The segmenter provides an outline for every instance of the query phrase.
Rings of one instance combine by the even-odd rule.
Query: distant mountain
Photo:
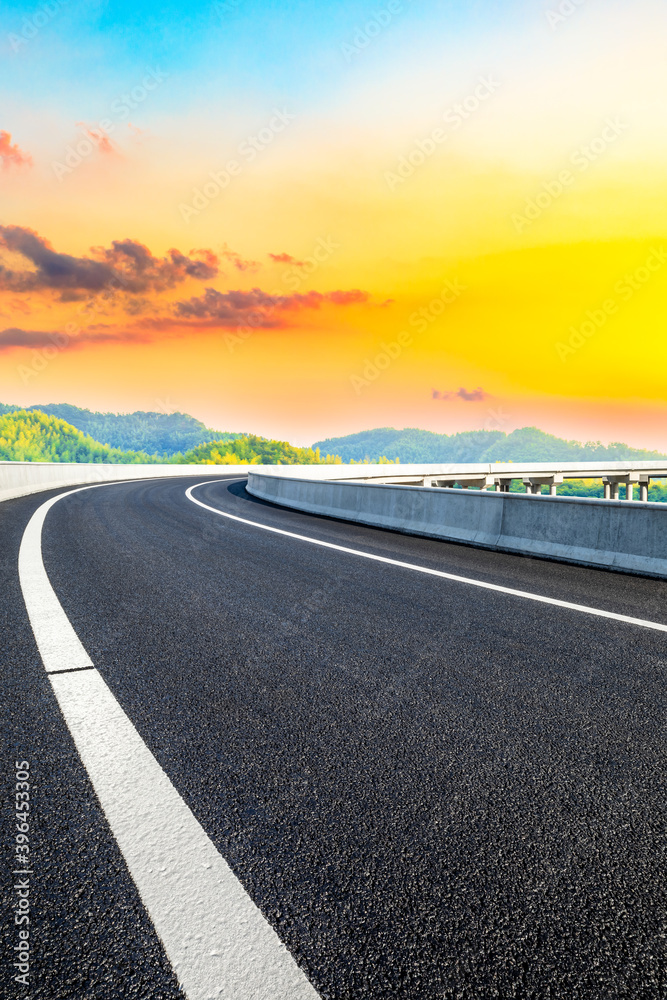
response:
[[[141,451],[149,454],[172,455],[188,451],[202,444],[213,441],[228,441],[241,437],[240,433],[218,431],[207,428],[202,422],[184,413],[161,413],[141,410],[130,414],[120,414],[96,412],[65,403],[35,405],[25,408],[29,411],[44,413],[62,420],[101,443],[117,449]],[[17,407],[0,403],[0,414],[16,411]]]
[[[19,410],[0,406],[0,461],[124,463],[143,463],[154,464],[160,462],[194,464],[299,464],[340,463],[340,459],[333,457],[321,458],[319,452],[252,435],[232,436],[199,445],[182,453],[166,457],[141,451],[113,448],[97,441],[61,418],[35,410]]]
[[[190,462],[220,462],[221,456],[234,454],[242,461],[260,461],[264,463],[307,463],[326,460],[323,456],[333,456],[345,462],[377,462],[383,459],[420,463],[571,461],[664,460],[667,456],[658,452],[632,448],[627,444],[567,441],[530,426],[508,434],[497,430],[468,431],[449,435],[413,428],[379,428],[317,442],[309,449],[298,449],[285,442],[272,441],[252,435],[210,429],[188,414],[139,411],[129,414],[95,412],[64,403],[31,406],[23,410],[9,404],[0,404],[0,415],[24,415],[41,413],[57,419],[89,439],[84,448],[80,441],[74,450],[83,455],[89,447],[110,449],[114,456],[103,458],[97,449],[93,458],[57,458],[65,444],[56,445],[56,430],[49,427],[51,460],[98,461],[176,460]],[[36,447],[35,455],[43,453],[34,440],[39,428],[34,424],[30,430],[31,448]],[[9,458],[20,441],[17,437],[11,445],[6,444],[2,457]],[[68,447],[74,447],[74,441],[68,437]],[[41,430],[46,434],[46,424],[40,423]],[[45,455],[31,460],[47,460]]]
[[[667,455],[654,451],[636,449],[622,443],[613,443],[607,446],[597,442],[582,443],[558,438],[533,427],[526,427],[507,434],[501,431],[471,431],[448,435],[412,428],[397,430],[393,428],[380,428],[316,442],[312,447],[322,452],[340,455],[343,462],[362,461],[377,462],[381,457],[396,458],[405,463],[494,462],[506,461],[521,462],[544,461],[609,461],[666,459]]]

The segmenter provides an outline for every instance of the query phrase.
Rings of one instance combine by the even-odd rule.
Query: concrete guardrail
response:
[[[524,474],[524,469],[499,467],[412,465],[394,466],[390,473],[386,465],[329,466],[163,465],[118,465],[83,463],[0,462],[0,501],[46,490],[130,479],[196,476],[206,479],[229,475],[249,475],[248,490],[254,496],[299,510],[412,534],[482,547],[667,579],[667,504],[521,494],[443,487],[377,483],[377,479],[388,475],[440,479],[448,477],[511,474],[513,479]],[[633,473],[621,462],[612,472],[630,484],[641,476],[662,471],[645,463],[636,463]],[[546,464],[540,468],[531,465],[530,473],[541,478],[551,467]],[[578,471],[594,475],[599,470],[590,465]]]
[[[534,495],[457,489],[306,479],[250,468],[247,489],[253,496],[294,509],[411,534],[498,550],[667,579],[667,504]]]
[[[121,464],[0,461],[0,501],[47,490],[123,480],[202,475],[202,479],[237,474],[243,477],[251,466],[245,465],[170,464]],[[279,468],[284,475],[309,476],[313,478],[331,478],[333,469],[337,470],[336,476],[357,478],[361,475],[377,475],[386,470],[387,465],[339,466],[262,466],[254,465],[254,469],[276,473]],[[404,466],[409,470],[428,470],[429,466]]]
[[[0,462],[0,502],[6,500],[46,490],[132,479],[144,479],[203,474],[212,478],[237,472],[242,476],[247,472],[247,466],[225,465],[210,466],[206,465],[163,465],[82,463]]]

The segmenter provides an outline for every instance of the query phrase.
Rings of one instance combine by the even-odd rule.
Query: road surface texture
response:
[[[191,503],[184,490],[199,482],[192,496],[223,512],[350,548],[610,612],[667,624],[667,582],[479,550],[288,511],[249,497],[241,479],[206,483],[202,473],[191,479],[135,482],[87,489],[60,500],[47,514],[43,536],[43,562],[63,609],[96,668],[170,781],[322,1000],[603,1000],[663,1000],[667,995],[665,939],[665,673],[667,633],[363,559],[222,517]],[[31,991],[6,979],[1,995],[35,1000],[183,999],[178,981],[91,784],[40,658],[19,586],[17,559],[24,527],[53,491],[0,504],[3,732],[11,734],[5,754],[4,843],[11,841],[14,760],[29,760],[32,784]],[[5,955],[15,946],[14,926],[5,920]]]

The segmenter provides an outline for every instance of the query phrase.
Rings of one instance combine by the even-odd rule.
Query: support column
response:
[[[562,474],[558,473],[552,475],[544,476],[528,476],[522,479],[528,493],[537,495],[542,495],[542,486],[548,486],[550,495],[553,496],[557,495],[557,486],[562,483],[564,478]]]

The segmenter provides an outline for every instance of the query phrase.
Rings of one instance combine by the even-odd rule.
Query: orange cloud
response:
[[[28,154],[21,150],[18,144],[11,144],[11,134],[5,131],[0,131],[0,159],[4,170],[11,166],[32,166],[32,157]]]
[[[62,350],[68,347],[74,347],[87,344],[122,343],[128,342],[128,334],[121,329],[115,330],[78,330],[73,333],[56,331],[28,330],[12,327],[0,331],[0,350],[12,348],[30,348],[37,349],[47,347],[55,347]],[[150,339],[145,335],[136,334],[131,337],[134,342],[145,342]]]
[[[82,328],[75,324],[69,324],[64,331],[26,330],[14,327],[0,331],[0,350],[15,348],[38,348],[54,345],[63,350],[88,344],[121,343],[129,346],[185,337],[193,330],[204,333],[211,330],[251,328],[256,329],[284,329],[289,327],[289,314],[308,309],[317,309],[328,304],[338,307],[367,302],[369,293],[359,290],[322,292],[313,291],[285,296],[271,295],[256,287],[248,291],[235,290],[220,292],[208,287],[204,295],[172,305],[172,315],[147,317],[118,327],[97,323]],[[126,309],[132,316],[143,310],[143,302],[138,309]]]
[[[284,252],[276,254],[268,253],[268,257],[275,263],[287,263],[299,267],[303,266],[305,262],[298,260],[288,253]]]
[[[340,290],[324,293],[313,291],[288,295],[269,294],[256,287],[248,291],[232,290],[222,293],[208,286],[204,295],[176,303],[174,309],[177,316],[184,319],[214,321],[217,326],[232,327],[249,322],[257,328],[270,328],[285,325],[275,312],[293,312],[305,309],[318,309],[326,303],[341,306],[366,302],[369,297],[368,293],[358,289],[344,291]]]
[[[258,261],[243,258],[238,252],[232,250],[225,244],[220,254],[221,257],[229,261],[238,270],[242,272],[249,270],[256,270],[259,265]]]

